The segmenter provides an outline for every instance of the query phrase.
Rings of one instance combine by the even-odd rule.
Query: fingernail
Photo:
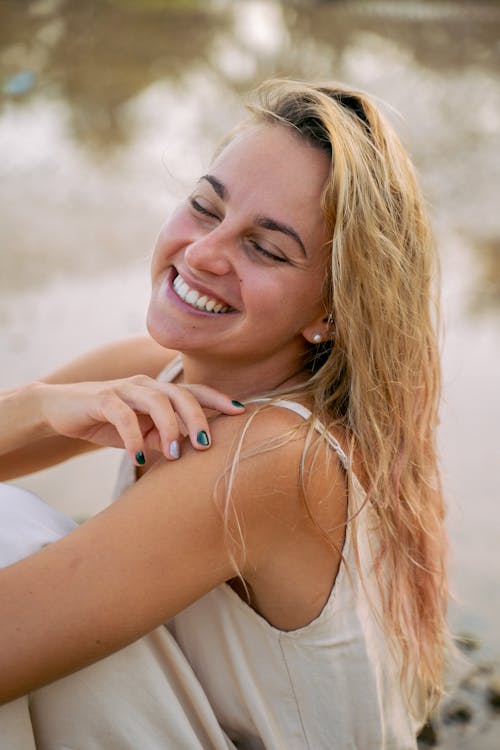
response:
[[[237,400],[232,400],[231,403],[236,407],[240,408],[244,408],[244,404],[243,404]]]
[[[174,440],[170,442],[169,447],[169,454],[172,459],[179,459],[180,457],[180,444],[178,440]]]
[[[197,433],[197,440],[198,444],[203,446],[205,447],[209,445],[210,443],[208,435],[206,431],[202,430]]]
[[[146,462],[145,456],[142,451],[138,451],[135,455],[135,457],[137,464],[143,466]]]

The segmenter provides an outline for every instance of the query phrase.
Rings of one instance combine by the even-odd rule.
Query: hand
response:
[[[39,383],[37,389],[41,418],[47,433],[85,440],[99,445],[125,448],[135,463],[144,463],[142,454],[146,450],[161,451],[170,461],[180,457],[180,439],[188,434],[194,449],[203,450],[210,446],[210,431],[205,409],[232,415],[241,413],[244,407],[233,401],[227,396],[207,386],[163,383],[141,374],[130,378],[100,382],[86,382],[62,385]]]

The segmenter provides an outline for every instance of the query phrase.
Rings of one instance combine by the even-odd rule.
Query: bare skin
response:
[[[154,379],[166,363],[174,356],[174,352],[168,352],[149,337],[144,336],[117,342],[87,353],[40,379],[40,382],[51,384],[66,384],[89,381],[105,381],[121,378],[131,377],[140,373]],[[4,481],[36,471],[61,462],[81,453],[99,449],[99,445],[87,441],[58,436],[39,438],[34,435],[20,448],[16,450],[12,444],[12,434],[0,436],[6,443],[0,456],[0,481]]]
[[[217,585],[233,580],[237,572],[232,553],[249,588],[252,607],[277,628],[288,630],[304,626],[319,614],[329,595],[339,566],[346,513],[346,485],[343,467],[321,446],[313,471],[306,471],[307,500],[317,522],[331,534],[328,543],[307,513],[298,477],[307,427],[297,415],[276,407],[267,408],[254,418],[242,447],[250,449],[297,427],[294,438],[279,447],[240,461],[231,498],[245,531],[245,555],[227,542],[221,510],[225,495],[213,492],[253,407],[243,410],[231,404],[231,399],[302,380],[300,360],[316,330],[329,335],[321,297],[324,229],[318,204],[326,168],[321,152],[297,143],[295,136],[268,127],[214,162],[213,175],[228,189],[223,200],[210,183],[194,193],[205,214],[189,203],[180,209],[158,243],[153,262],[153,292],[148,323],[154,338],[119,343],[84,357],[35,384],[6,395],[0,403],[0,414],[17,414],[8,435],[0,438],[2,478],[39,469],[100,445],[124,445],[132,458],[137,450],[146,449],[148,470],[118,501],[67,536],[30,557],[0,571],[2,626],[0,637],[0,701],[8,701],[108,655],[154,629]],[[218,318],[191,310],[175,298],[171,281],[181,270],[193,285],[231,303],[236,310]],[[174,353],[165,346],[183,348],[184,382],[161,386],[153,380]],[[289,235],[259,219],[265,211],[288,227],[293,220],[306,254]],[[182,458],[172,461],[167,446],[175,439],[181,440]],[[195,439],[199,428],[210,433],[211,446],[200,446]],[[286,261],[269,258],[253,246],[256,236],[267,252],[286,257]],[[239,193],[240,169],[246,158],[245,192]],[[292,184],[298,188],[284,193],[277,188]],[[234,365],[228,378],[228,362]]]
[[[220,514],[211,489],[227,465],[228,448],[248,417],[246,413],[239,416],[221,416],[211,422],[212,447],[201,452],[184,439],[182,460],[172,462],[162,458],[117,502],[66,537],[29,558],[0,571],[2,606],[2,643],[10,643],[0,654],[0,697],[3,703],[108,655],[160,625],[209,590],[235,576]],[[297,439],[278,449],[241,462],[233,494],[236,508],[246,529],[246,557],[241,562],[243,576],[251,591],[251,606],[274,626],[286,630],[302,627],[318,615],[327,599],[339,565],[339,556],[324,540],[308,518],[298,486],[303,430],[299,430]],[[318,509],[318,520],[328,529],[340,527],[332,538],[341,549],[345,516],[345,477],[339,464],[321,455],[307,486],[309,502]],[[298,416],[275,408],[257,416],[244,446],[250,448],[301,423]],[[107,363],[101,352],[94,372],[91,355],[84,363],[85,377],[102,376]],[[155,346],[151,345],[151,366],[155,366]],[[131,358],[137,342],[130,342]],[[115,359],[112,347],[109,361]]]

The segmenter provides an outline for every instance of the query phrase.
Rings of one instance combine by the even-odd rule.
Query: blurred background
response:
[[[260,81],[272,75],[344,81],[371,93],[394,124],[416,163],[430,206],[442,260],[444,396],[440,443],[452,546],[452,579],[456,599],[449,613],[454,629],[473,634],[484,660],[500,657],[500,440],[500,156],[500,2],[370,1],[304,2],[201,0],[0,0],[0,387],[8,387],[40,376],[78,353],[115,338],[142,333],[149,289],[148,264],[155,237],[164,218],[203,168],[220,136],[242,116],[242,96]],[[108,503],[119,453],[109,449],[18,481],[77,519],[94,512]]]

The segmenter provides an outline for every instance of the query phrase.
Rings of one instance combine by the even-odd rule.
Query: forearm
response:
[[[101,446],[94,445],[86,441],[58,436],[37,441],[22,447],[8,452],[0,456],[0,483],[33,473],[65,461],[77,455],[97,449]]]
[[[180,443],[184,428],[196,450],[205,450],[210,446],[208,418],[204,410],[238,415],[244,407],[227,396],[203,385],[177,385],[159,382],[144,375],[110,381],[55,383],[37,382],[0,394],[0,479],[9,479],[59,462],[93,447],[110,446],[126,449],[132,461],[144,462],[144,451],[160,451],[171,460],[179,459]],[[205,436],[204,442],[199,439],[200,434]]]
[[[44,421],[40,407],[39,390],[41,386],[37,383],[33,383],[17,388],[11,389],[0,394],[0,455],[2,456],[15,450],[27,446],[51,436],[51,430]]]
[[[6,481],[35,472],[66,460],[77,454],[98,448],[85,440],[72,439],[54,434],[42,417],[39,400],[40,384],[34,383],[29,385],[11,389],[0,394],[0,481]]]

